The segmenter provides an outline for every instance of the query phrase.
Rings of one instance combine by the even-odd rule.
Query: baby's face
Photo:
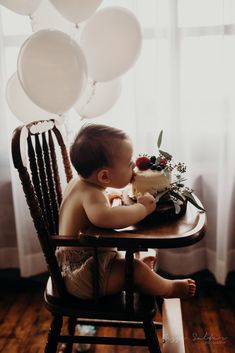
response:
[[[133,150],[131,142],[129,140],[125,140],[118,144],[117,149],[116,157],[114,163],[114,167],[110,168],[111,181],[112,185],[109,185],[115,188],[122,188],[126,186],[132,179],[134,174],[133,170],[135,166],[134,162],[132,160],[132,156]]]

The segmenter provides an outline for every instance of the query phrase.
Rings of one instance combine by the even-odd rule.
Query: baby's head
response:
[[[70,151],[70,155],[71,161],[78,174],[83,178],[89,178],[94,172],[104,170],[110,171],[114,170],[121,157],[121,154],[126,155],[126,152],[121,153],[123,148],[127,145],[131,145],[129,137],[123,131],[106,125],[90,124],[91,125],[86,125],[81,128],[72,145]],[[131,156],[122,156],[127,157],[131,159]],[[132,149],[130,153],[132,155]]]

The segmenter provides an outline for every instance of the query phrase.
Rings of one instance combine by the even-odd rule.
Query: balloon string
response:
[[[84,117],[82,115],[82,113],[87,105],[90,103],[93,98],[95,94],[95,89],[97,81],[92,80],[91,87],[91,92],[87,100],[83,106],[82,107],[80,111],[80,115],[83,120]]]
[[[34,32],[33,25],[33,16],[30,14],[29,16],[30,24],[32,32]]]
[[[36,16],[33,14],[31,15],[29,15],[31,30],[32,28],[32,32],[36,32],[37,30],[38,21]]]
[[[70,34],[73,40],[75,40],[79,45],[80,37],[79,39],[80,35],[80,28],[79,24],[74,23],[74,25],[73,32]]]
[[[74,137],[74,124],[72,120],[71,121],[72,117],[68,115],[64,121],[63,125],[64,127],[66,137],[67,141],[72,141]],[[64,116],[63,114],[62,116]]]

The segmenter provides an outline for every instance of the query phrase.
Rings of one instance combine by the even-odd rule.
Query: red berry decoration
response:
[[[167,163],[166,159],[161,159],[159,162],[160,165],[164,165],[164,167]]]
[[[148,169],[150,166],[150,159],[148,157],[144,156],[140,157],[138,157],[135,163],[138,168],[143,171]]]

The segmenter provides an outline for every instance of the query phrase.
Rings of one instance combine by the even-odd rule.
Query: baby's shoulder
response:
[[[96,196],[101,195],[103,195],[103,191],[96,185],[93,184],[85,181],[82,179],[78,179],[74,184],[72,190],[72,192],[76,193],[76,195],[80,194],[83,199],[87,196],[96,195]]]
[[[104,194],[104,190],[103,190],[95,184],[91,183],[79,178],[76,179],[71,181],[70,182],[65,191],[65,192],[64,196],[71,199],[78,200],[82,203],[84,202],[82,201],[98,200],[102,200],[105,198]]]
[[[81,190],[80,181],[77,179],[72,179],[67,185],[64,190],[63,195],[63,200],[67,199],[71,199],[70,200],[78,197],[81,192]]]

